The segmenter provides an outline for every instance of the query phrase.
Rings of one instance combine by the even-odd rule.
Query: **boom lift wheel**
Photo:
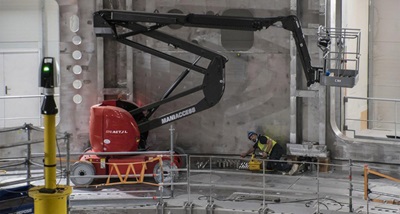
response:
[[[171,161],[169,160],[162,160],[162,168],[160,163],[157,163],[153,169],[154,179],[156,182],[157,183],[171,183],[173,178],[175,181],[178,175],[178,172],[176,171],[171,172],[170,170],[176,170],[177,168],[177,166],[173,163],[171,167]],[[162,169],[162,173],[161,171]]]
[[[83,176],[81,177],[75,177],[70,179],[73,184],[78,185],[89,185],[93,182],[94,178],[92,177],[85,177],[87,176],[91,176],[95,175],[95,169],[92,163],[91,163],[87,161],[77,161],[79,162],[75,162],[71,167],[71,176]]]

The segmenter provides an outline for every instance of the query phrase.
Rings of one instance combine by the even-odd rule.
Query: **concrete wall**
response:
[[[371,1],[370,9],[369,18],[370,18],[369,45],[370,50],[368,57],[369,61],[368,72],[368,96],[378,98],[398,98],[396,91],[398,85],[395,80],[397,75],[395,69],[398,62],[398,53],[395,48],[398,44],[397,38],[398,32],[394,26],[397,24],[398,17],[395,15],[395,8],[399,6],[399,1]],[[382,141],[370,139],[359,139],[349,138],[343,135],[337,128],[336,121],[332,120],[331,127],[332,128],[328,134],[328,138],[335,139],[328,145],[334,159],[347,159],[360,160],[375,163],[377,162],[398,164],[400,160],[398,141]],[[361,26],[365,26],[365,19],[362,19],[358,16],[366,17],[366,7],[369,1],[345,1],[347,6],[346,11],[348,19],[346,23],[351,26],[352,21],[360,22]],[[381,107],[376,108],[376,106],[369,105],[368,108],[370,119],[375,118],[393,120],[394,117],[393,108]],[[357,96],[365,96],[364,88],[359,91],[347,91]],[[361,77],[361,83],[358,87],[365,88],[365,77]],[[365,45],[365,32],[362,37],[363,49]],[[359,105],[354,110],[362,110],[365,106]],[[390,164],[390,168],[395,169],[399,166]],[[339,109],[329,109],[333,112]],[[335,117],[331,114],[331,118]]]
[[[226,88],[222,100],[215,106],[205,111],[173,123],[177,132],[176,141],[178,146],[191,153],[214,153],[237,154],[249,147],[245,133],[249,130],[255,130],[270,135],[282,143],[288,142],[289,128],[289,32],[279,28],[272,27],[269,29],[254,33],[254,46],[247,51],[229,51],[222,47],[220,30],[200,29],[192,28],[175,30],[166,28],[165,32],[176,35],[189,41],[196,40],[203,46],[218,51],[229,58],[226,68]],[[200,1],[183,4],[177,1],[135,1],[132,6],[134,10],[151,12],[157,9],[161,14],[177,8],[185,13],[207,13],[222,14],[225,10],[234,8],[247,9],[256,17],[264,17],[290,15],[289,1]],[[143,54],[133,50],[133,100],[137,103],[147,103],[159,100],[166,90],[185,68],[169,63],[147,54]],[[151,149],[165,149],[169,146],[168,125],[150,131],[148,142]],[[193,62],[196,57],[143,37],[140,41],[168,53]],[[155,116],[181,108],[183,103],[193,103],[200,97],[195,95],[159,108]],[[194,74],[190,74],[183,86],[189,88],[198,83],[199,77]],[[104,64],[108,64],[106,58]]]
[[[400,99],[400,96],[398,92],[400,86],[399,79],[400,56],[399,52],[400,44],[400,30],[399,23],[400,19],[396,9],[400,7],[400,2],[395,0],[383,1],[375,1],[377,0],[371,2],[371,52],[370,75],[370,92],[369,96],[379,98]],[[392,103],[380,102],[370,103],[370,117],[388,121],[399,121],[399,114],[395,119],[396,111],[399,112],[400,108]],[[394,130],[393,124],[374,123],[370,128],[384,129],[389,127]],[[400,130],[399,126],[396,130]]]
[[[188,3],[178,1],[101,1],[86,2],[59,1],[61,13],[60,17],[62,66],[62,105],[67,109],[61,113],[63,120],[60,126],[61,130],[73,133],[74,150],[81,150],[88,145],[88,112],[90,107],[103,99],[115,98],[122,94],[129,100],[139,104],[144,104],[159,100],[175,78],[182,72],[183,68],[129,48],[115,42],[104,39],[104,42],[93,38],[93,30],[90,25],[90,15],[96,8],[129,9],[151,12],[155,11],[164,12],[174,9],[178,9],[185,13],[220,14],[229,9],[248,9],[253,16],[264,17],[288,15],[294,12],[290,7],[290,1],[235,1],[200,1]],[[226,76],[227,80],[225,93],[220,103],[208,110],[178,121],[174,122],[177,134],[176,139],[177,145],[192,153],[239,153],[248,147],[246,136],[247,130],[255,130],[269,135],[283,144],[289,142],[290,105],[289,92],[290,33],[280,28],[272,27],[254,34],[254,45],[247,51],[232,51],[222,47],[220,30],[192,29],[175,30],[167,28],[166,32],[175,34],[190,41],[195,40],[201,45],[220,52],[229,58],[226,68]],[[299,131],[306,141],[317,141],[319,117],[315,112],[318,108],[318,100],[305,100],[303,105],[307,106]],[[152,149],[164,149],[169,143],[169,125],[151,131],[148,140]],[[320,1],[308,1],[298,10],[307,9],[304,13],[307,28],[319,23]],[[152,40],[143,38],[139,41],[176,56],[191,60],[195,59],[192,55],[183,53]],[[199,97],[195,96],[183,99],[177,104],[169,104],[160,108],[155,115],[160,115],[177,109],[181,104],[195,101]],[[78,15],[81,29],[75,33],[69,29],[72,15]],[[194,73],[187,78],[188,82],[182,87],[190,87],[200,80]],[[77,34],[83,38],[82,45],[72,45],[71,38]],[[82,74],[74,75],[71,71],[76,64],[84,67]],[[80,50],[84,56],[79,60],[74,60],[71,56],[74,50]],[[84,84],[78,91],[72,88],[71,83],[80,79]],[[313,43],[309,45],[314,60],[318,50]],[[78,104],[71,102],[76,95],[82,95],[82,102]],[[102,48],[96,56],[93,47]],[[71,117],[71,112],[76,112],[76,116]],[[303,79],[301,70],[298,77]],[[307,42],[316,42],[312,38]]]
[[[342,8],[342,24],[343,28],[357,29],[361,30],[360,62],[359,73],[359,80],[357,84],[354,88],[344,89],[342,91],[343,96],[366,97],[368,96],[368,66],[369,48],[368,44],[369,28],[368,29],[369,21],[369,0],[356,0],[354,1],[343,1]],[[367,111],[368,107],[366,101],[358,100],[350,100],[347,105],[352,107],[346,109],[346,118],[350,118],[354,119],[365,120],[367,119]],[[350,129],[359,131],[367,128],[365,122],[360,122],[358,121],[350,122],[345,123],[348,125]],[[347,47],[351,49],[356,47]]]
[[[105,54],[96,50],[107,45],[100,40],[95,38],[92,25],[92,12],[102,8],[124,9],[131,8],[138,10],[152,12],[156,10],[163,12],[178,8],[184,12],[222,14],[226,9],[239,8],[247,8],[254,16],[263,17],[288,15],[293,12],[290,6],[291,1],[265,0],[253,1],[200,1],[185,3],[178,1],[113,1],[111,5],[109,1],[67,1],[59,0],[60,22],[61,104],[59,131],[72,133],[72,151],[81,151],[88,146],[88,124],[90,107],[105,98],[113,98],[122,92],[127,94],[126,98],[140,104],[158,100],[169,85],[184,69],[138,51],[120,47]],[[220,103],[210,109],[173,123],[177,133],[175,137],[177,145],[191,153],[208,153],[237,154],[251,146],[245,135],[248,130],[255,130],[270,135],[283,144],[289,141],[290,106],[289,95],[290,57],[289,32],[280,28],[272,27],[254,34],[254,45],[248,51],[228,51],[221,46],[219,30],[189,29],[182,31],[170,29],[165,30],[188,40],[197,40],[199,44],[220,52],[229,58],[226,69],[226,91]],[[363,160],[392,162],[399,160],[394,151],[398,148],[393,144],[381,148],[375,144],[365,144],[351,139],[335,137],[340,132],[329,132],[327,137],[335,142],[327,142],[335,158],[354,158]],[[306,101],[301,103],[305,109],[302,123],[304,127],[300,127],[304,141],[314,141],[318,139],[318,129],[319,117],[313,113],[318,109],[318,102]],[[151,149],[165,149],[169,144],[169,125],[151,131],[148,139]],[[141,40],[144,42],[176,56],[194,61],[195,57],[150,40]],[[320,22],[321,14],[314,16],[308,14],[304,19],[306,28]],[[300,10],[306,9],[319,13],[315,1],[306,1]],[[192,73],[183,87],[190,87],[198,81],[198,77]],[[180,103],[165,105],[157,114],[161,114],[177,107]],[[84,84],[78,89],[74,88],[72,83],[78,79]],[[83,56],[79,59],[73,59],[74,51],[80,51]],[[314,45],[310,42],[309,46],[313,56],[317,56]],[[72,40],[77,35],[83,40],[78,44],[74,44]],[[195,94],[192,98],[184,99],[182,103],[191,102],[197,98]],[[74,66],[81,66],[82,72],[74,73]],[[82,102],[73,101],[77,94],[81,96]],[[79,29],[74,31],[76,20],[79,24]],[[365,87],[365,80],[361,80],[361,88]],[[354,8],[362,9],[355,4]],[[350,21],[347,26],[352,26]]]

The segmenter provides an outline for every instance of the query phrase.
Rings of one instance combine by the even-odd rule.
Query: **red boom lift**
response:
[[[90,117],[90,140],[91,148],[71,168],[72,182],[77,185],[89,185],[94,179],[84,175],[103,175],[118,174],[112,164],[125,163],[138,163],[147,162],[146,166],[142,164],[134,164],[134,171],[149,174],[156,174],[160,172],[160,162],[152,161],[158,154],[126,155],[115,155],[119,152],[131,152],[144,149],[148,131],[207,109],[218,103],[223,94],[225,82],[224,75],[225,64],[228,60],[222,55],[190,42],[185,41],[157,30],[168,25],[179,25],[189,27],[195,27],[255,31],[266,29],[277,22],[281,22],[283,28],[292,32],[303,67],[308,86],[319,81],[322,68],[312,67],[310,58],[299,20],[296,16],[287,16],[267,18],[260,18],[225,16],[190,14],[167,14],[126,11],[102,10],[94,13],[94,27],[96,36],[111,38],[116,41],[156,56],[186,68],[159,101],[143,106],[138,106],[132,103],[120,100],[107,100],[91,108]],[[131,38],[140,34],[161,41],[209,60],[209,64],[205,67],[200,66],[162,52],[134,41]],[[151,117],[158,107],[164,104],[199,91],[203,92],[204,97],[196,103],[159,117]],[[202,84],[171,96],[171,94],[191,70],[204,75]],[[120,174],[131,174],[133,170],[127,165],[119,168]],[[172,166],[181,167],[183,161],[179,158],[174,158]],[[164,165],[168,167],[170,159],[169,153],[162,157]],[[162,172],[163,177],[155,177],[157,183],[162,182],[167,175]],[[105,156],[94,154],[100,152],[111,152]]]

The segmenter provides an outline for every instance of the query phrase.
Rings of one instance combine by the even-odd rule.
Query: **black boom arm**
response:
[[[188,107],[173,112],[138,124],[141,132],[147,131],[178,119],[182,118],[209,108],[216,104],[220,99],[224,91],[225,80],[224,79],[224,70],[227,59],[221,55],[213,51],[162,32],[157,29],[170,25],[179,25],[187,27],[195,27],[251,31],[255,31],[266,29],[277,22],[281,22],[283,28],[292,32],[303,67],[308,86],[319,81],[319,75],[318,68],[312,67],[310,57],[299,20],[296,16],[283,16],[267,18],[261,18],[207,15],[197,14],[167,14],[127,11],[105,10],[94,12],[94,24],[96,36],[105,37],[111,37],[117,41],[132,47],[143,51],[184,67],[187,69],[175,82],[160,101],[138,108],[131,112],[132,115],[145,111],[149,112],[147,118],[161,105],[196,92],[202,90],[205,97],[197,103]],[[128,39],[130,37],[139,34],[144,35],[171,45],[210,60],[208,67],[202,67],[190,62],[183,60]],[[186,75],[189,70],[192,70],[204,74],[203,84],[170,97],[169,95]],[[118,30],[122,28],[125,30]]]

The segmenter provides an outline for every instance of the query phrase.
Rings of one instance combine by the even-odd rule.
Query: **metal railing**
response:
[[[248,159],[244,159],[232,157],[210,156],[195,156],[191,155],[189,159],[190,166],[188,178],[188,202],[186,206],[193,208],[193,203],[199,203],[194,196],[194,189],[199,188],[197,192],[208,193],[205,197],[207,201],[206,209],[236,209],[227,204],[217,203],[217,201],[231,200],[235,201],[246,200],[262,201],[261,205],[258,209],[259,213],[270,213],[271,204],[296,203],[303,203],[310,208],[310,213],[321,213],[322,210],[327,210],[354,213],[377,213],[375,211],[382,208],[381,203],[374,203],[379,202],[384,203],[388,201],[397,202],[391,204],[396,204],[400,197],[392,193],[383,193],[379,188],[383,185],[382,181],[366,180],[364,179],[366,175],[362,175],[365,166],[358,164],[354,164],[351,160],[346,164],[335,164],[323,163],[319,161],[306,162],[290,161],[274,161],[305,165],[309,166],[307,171],[291,176],[269,171],[265,169],[266,163],[270,160],[262,160],[262,170],[255,173],[248,170],[225,170],[220,168],[221,159],[236,161],[239,165]],[[393,169],[374,167],[368,168],[386,172],[389,174],[396,174],[399,169]],[[200,182],[189,178],[201,174],[206,177]],[[388,210],[397,210],[396,206],[385,208]],[[397,186],[387,182],[387,185],[397,189]],[[221,195],[227,194],[232,194],[229,196],[221,199]],[[368,192],[365,196],[365,186],[369,186]],[[279,210],[275,210],[271,213],[283,212]],[[390,187],[385,188],[390,192]],[[279,201],[274,200],[279,197]],[[236,195],[236,198],[231,196]],[[200,162],[205,164],[198,164]]]
[[[400,127],[400,123],[398,118],[400,114],[399,110],[400,106],[400,100],[398,99],[372,98],[358,97],[344,96],[344,124],[343,129],[349,137],[368,138],[390,139],[394,138],[398,138],[398,130]],[[354,109],[358,112],[350,112]],[[365,115],[361,116],[363,111]],[[353,134],[353,137],[348,135]]]
[[[258,209],[259,213],[270,213],[272,204],[287,203],[303,204],[313,213],[320,213],[324,210],[339,210],[343,212],[358,213],[371,213],[377,206],[374,199],[378,198],[382,201],[398,201],[397,196],[383,193],[379,188],[382,184],[373,180],[367,181],[370,191],[366,201],[364,201],[366,184],[362,176],[356,176],[365,169],[363,165],[354,164],[350,161],[345,164],[330,164],[318,158],[313,161],[274,161],[281,163],[299,164],[305,166],[303,172],[291,176],[266,170],[268,160],[261,159],[262,165],[260,171],[250,171],[245,165],[250,160],[246,158],[220,156],[190,155],[187,162],[187,166],[177,169],[172,168],[162,173],[180,172],[179,179],[173,179],[169,182],[159,184],[157,189],[146,188],[140,187],[140,191],[146,191],[145,197],[132,197],[131,200],[150,200],[157,202],[154,208],[163,213],[170,209],[176,209],[176,205],[171,207],[164,200],[174,200],[173,188],[179,189],[179,193],[186,192],[187,198],[181,208],[192,213],[199,209],[205,209],[210,213],[217,211],[230,211],[238,209],[223,202],[230,201],[242,202],[247,201],[260,201]],[[32,173],[27,169],[25,179],[16,182],[20,183],[43,179],[42,176],[31,177]],[[108,193],[103,200],[113,200],[113,207],[118,207],[118,200],[122,200],[120,195],[114,198]],[[60,157],[69,155],[72,157],[83,153],[60,153]],[[0,187],[16,184],[14,182],[1,183]],[[69,170],[60,170],[60,176],[63,172],[67,177]],[[368,168],[383,171],[388,169],[370,167]],[[391,169],[389,174],[397,173],[397,169]],[[93,200],[102,200],[98,194]],[[169,156],[168,151],[159,152]],[[103,185],[97,185],[96,189],[104,187]],[[95,175],[97,179],[106,177]],[[144,152],[132,152],[136,155]],[[21,144],[20,146],[27,146],[31,144]],[[40,155],[32,153],[33,157]],[[130,190],[123,188],[122,192]],[[202,201],[206,199],[206,206]],[[75,201],[71,201],[72,207]],[[127,204],[121,204],[123,208]],[[279,197],[279,201],[274,200]]]
[[[142,197],[132,197],[131,200],[152,200],[156,202],[155,208],[158,213],[170,209],[176,209],[176,206],[169,207],[165,200],[174,199],[174,189],[187,193],[187,198],[181,208],[192,213],[197,209],[205,209],[210,213],[217,211],[230,211],[238,209],[225,201],[263,201],[257,209],[259,213],[270,213],[272,204],[287,203],[304,204],[311,213],[319,213],[325,210],[338,210],[353,213],[368,213],[378,207],[377,202],[391,201],[395,205],[400,197],[392,193],[384,193],[379,187],[383,185],[381,181],[369,180],[362,176],[356,176],[365,171],[364,165],[354,164],[351,160],[344,164],[330,164],[328,158],[312,158],[305,161],[277,161],[258,159],[262,164],[258,171],[251,171],[248,165],[250,159],[229,156],[189,155],[181,154],[186,160],[186,165],[179,168],[170,168],[159,173],[163,176],[172,176],[169,182],[159,183],[155,189],[141,187],[140,190],[148,193]],[[31,166],[37,166],[42,169],[43,164],[38,164],[31,160],[38,157],[43,157],[43,153],[33,153],[30,145],[42,143],[42,140],[31,140],[31,131],[42,131],[42,129],[27,125],[19,127],[0,131],[0,132],[10,132],[22,129],[26,130],[28,141],[10,145],[2,145],[0,149],[7,149],[26,146],[26,157],[15,157],[1,158],[0,162],[9,161],[8,167],[13,168],[13,164],[26,166],[25,173],[21,171],[17,173],[4,174],[4,167],[0,168],[0,178],[4,176],[24,176],[24,178],[8,182],[0,182],[0,188],[11,185],[43,180],[43,173],[32,171]],[[70,178],[77,177],[85,177],[80,175],[76,176],[70,176],[70,163],[80,159],[81,154],[112,155],[164,155],[172,160],[178,155],[168,151],[133,152],[95,153],[69,153],[69,134],[65,134],[57,140],[64,140],[67,147],[66,153],[58,153],[59,158],[66,157],[64,168],[58,168],[59,178],[65,178],[68,186]],[[301,173],[291,176],[265,169],[268,162],[276,162],[280,164],[300,164]],[[379,170],[383,174],[397,174],[399,169],[380,168],[369,166],[369,173]],[[113,200],[114,207],[117,207],[120,196],[113,198],[108,193],[103,200]],[[104,178],[111,178],[110,175],[90,175],[86,177]],[[121,172],[116,178],[124,176],[135,177]],[[179,173],[179,178],[174,179],[175,173]],[[153,173],[145,176],[152,177],[157,176]],[[104,185],[100,184],[95,187],[101,189]],[[98,195],[91,200],[100,200]],[[171,148],[173,148],[173,138],[171,137]],[[393,184],[388,183],[387,185],[396,188]],[[124,185],[135,185],[130,182]],[[173,129],[171,128],[171,136],[173,136]],[[206,199],[206,206],[202,201]],[[20,163],[14,162],[20,159]],[[120,206],[125,207],[125,203]]]
[[[33,124],[38,126],[42,125],[40,122],[42,118],[42,115],[40,111],[40,102],[44,97],[44,95],[9,95],[7,96],[0,96],[0,101],[5,100],[14,99],[12,100],[19,99],[40,99],[37,106],[38,108],[37,115],[32,116],[28,117],[10,117],[9,115],[5,115],[2,117],[0,117],[0,121],[6,121],[15,120],[19,121],[34,120],[38,120],[38,124]],[[56,115],[57,122],[58,121],[60,120],[59,115]],[[55,97],[59,97],[60,95],[58,94],[54,94]],[[2,125],[3,124],[0,124],[0,128],[3,128]]]
[[[221,190],[228,192],[233,191],[232,195],[237,195],[237,197],[250,197],[254,200],[262,200],[261,206],[258,209],[260,213],[268,213],[269,208],[267,204],[271,204],[267,198],[276,197],[292,200],[294,204],[299,200],[295,198],[301,196],[304,201],[311,201],[315,205],[315,209],[319,214],[321,209],[320,205],[329,198],[334,201],[333,197],[347,198],[349,207],[349,211],[353,211],[353,201],[354,196],[352,187],[356,182],[359,186],[363,183],[351,180],[351,174],[354,167],[350,162],[348,165],[338,165],[323,163],[312,162],[280,161],[269,161],[275,162],[307,165],[310,169],[314,169],[313,173],[304,174],[300,174],[293,176],[285,175],[269,171],[265,167],[268,160],[262,160],[262,169],[256,173],[248,170],[233,171],[220,169],[218,166],[221,159],[229,160],[236,162],[240,165],[249,159],[245,159],[230,157],[230,158],[218,156],[199,156],[190,156],[189,161],[190,165],[197,165],[197,169],[190,168],[188,178],[200,173],[209,176],[208,182],[205,178],[203,182],[195,182],[189,179],[188,203],[195,203],[192,197],[193,193],[193,188],[200,188],[204,191],[207,187],[208,191],[207,207],[215,207],[215,201],[220,199],[214,199],[219,197],[216,193]],[[326,176],[321,176],[320,169],[322,168],[326,169],[330,167],[347,167],[349,170],[349,179],[340,179],[330,178]],[[342,185],[349,186],[347,194],[341,194],[329,192],[324,192],[321,187],[327,184],[325,182],[331,182],[342,183]],[[308,190],[298,189],[294,188],[295,184],[301,179],[315,182],[312,184],[308,184],[308,187],[315,187]],[[228,177],[235,182],[235,177],[240,177],[237,183],[232,183],[225,179],[216,179],[215,176]],[[267,180],[278,182],[272,185],[268,184]],[[199,158],[204,164],[193,164],[193,162],[198,162]],[[357,198],[362,199],[362,194]],[[280,185],[278,181],[284,181]],[[224,206],[218,203],[218,207]],[[230,200],[236,200],[231,197]],[[241,192],[234,192],[240,190]]]
[[[38,163],[33,160],[34,158],[32,150],[32,145],[39,144],[43,144],[45,140],[41,139],[32,140],[32,131],[43,132],[43,129],[36,127],[31,124],[24,124],[23,126],[3,129],[0,130],[0,133],[13,132],[23,130],[26,132],[27,141],[18,142],[7,145],[1,145],[0,149],[3,153],[5,149],[11,149],[23,147],[26,147],[26,153],[24,156],[1,158],[0,161],[1,163],[0,168],[3,173],[0,173],[0,177],[13,177],[17,176],[22,177],[19,175],[25,175],[25,180],[24,178],[14,179],[13,181],[3,182],[0,183],[0,188],[2,187],[24,183],[28,185],[33,181],[43,180],[43,172],[37,172],[31,166],[35,166],[39,169],[43,169],[43,163]],[[67,177],[69,166],[69,155],[68,153],[66,163],[65,168],[61,166],[57,169],[59,178]],[[59,140],[64,140],[68,152],[69,152],[69,142],[70,134],[66,133],[62,134],[58,134],[57,139],[57,147]],[[40,157],[44,157],[43,152]],[[17,167],[22,166],[22,169]],[[22,173],[25,171],[27,173]],[[19,161],[16,163],[14,162]]]

